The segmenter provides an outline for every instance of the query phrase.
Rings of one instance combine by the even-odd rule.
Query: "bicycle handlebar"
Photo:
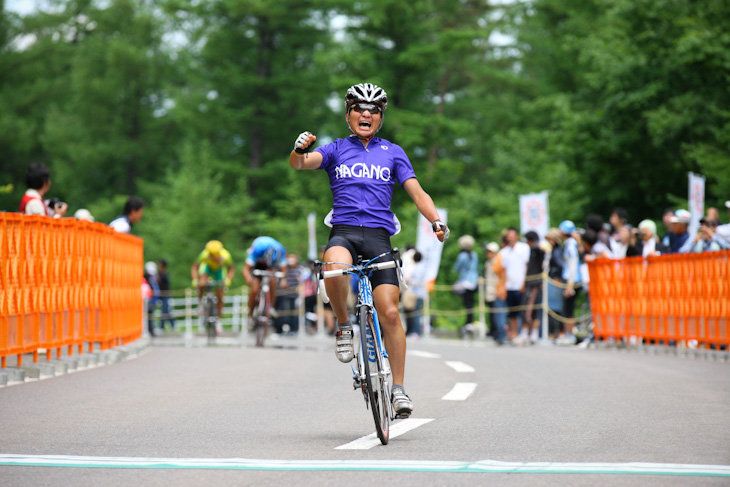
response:
[[[375,271],[388,269],[393,268],[397,265],[395,261],[389,261],[387,262],[373,263],[358,269],[358,266],[354,266],[351,268],[339,269],[326,271],[322,271],[320,275],[324,278],[327,278],[340,276],[348,274],[358,270],[364,273],[371,270]]]
[[[278,271],[274,271],[257,269],[253,269],[251,272],[253,276],[259,277],[268,276],[272,277],[271,276],[279,278],[283,278],[286,276],[285,273]]]
[[[399,249],[395,248],[390,252],[384,253],[370,260],[370,263],[363,265],[355,265],[349,264],[347,268],[324,271],[321,270],[323,264],[336,264],[334,263],[325,263],[317,261],[315,263],[316,271],[319,277],[318,290],[321,297],[324,303],[329,303],[329,298],[326,291],[323,279],[342,276],[356,273],[363,274],[386,269],[397,268],[398,274],[398,278],[405,286],[405,282],[400,268],[401,262]],[[390,254],[394,259],[384,262],[371,262],[374,260]]]

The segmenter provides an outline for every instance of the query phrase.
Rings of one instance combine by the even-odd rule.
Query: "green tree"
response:
[[[139,181],[153,181],[161,176],[164,167],[174,162],[170,155],[175,139],[175,131],[163,107],[166,98],[165,81],[169,71],[169,56],[162,48],[161,22],[156,19],[151,5],[130,0],[114,0],[106,8],[100,8],[88,1],[73,1],[65,5],[69,21],[59,26],[59,30],[74,32],[71,41],[75,45],[71,53],[65,96],[51,105],[42,136],[43,145],[53,163],[53,177],[73,202],[79,207],[100,196],[137,193]]]

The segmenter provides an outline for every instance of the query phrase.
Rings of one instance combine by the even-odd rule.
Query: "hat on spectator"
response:
[[[554,228],[550,228],[545,236],[546,240],[548,238],[553,240],[557,242],[560,241],[561,237],[561,233],[559,229],[552,227]]]
[[[656,236],[656,224],[652,220],[646,219],[644,220],[643,220],[639,223],[638,227],[640,231],[646,230],[650,232],[652,236]]]
[[[144,268],[145,272],[150,275],[155,276],[157,275],[158,271],[157,265],[154,261],[149,261],[145,264]]]
[[[729,200],[725,202],[725,206],[729,209],[730,209],[730,200]]]
[[[682,223],[687,224],[691,221],[691,216],[690,212],[684,209],[676,210],[675,215],[670,218],[670,222],[675,223]]]
[[[491,252],[497,253],[500,251],[500,247],[498,243],[493,241],[488,243],[485,246],[486,250],[490,251]]]
[[[79,220],[86,220],[91,222],[95,222],[95,218],[93,217],[88,209],[82,208],[75,212],[74,217]]]
[[[565,220],[561,222],[559,226],[559,230],[565,235],[570,235],[574,232],[576,228],[574,223],[569,220]]]
[[[458,243],[460,247],[462,250],[470,251],[474,248],[475,242],[474,238],[470,235],[463,235],[458,239]]]

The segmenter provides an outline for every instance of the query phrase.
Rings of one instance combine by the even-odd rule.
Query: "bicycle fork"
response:
[[[367,408],[369,409],[370,405],[365,383],[365,360],[369,361],[369,370],[372,384],[376,384],[381,378],[389,382],[391,372],[388,355],[380,337],[373,337],[369,326],[366,327],[365,334],[365,350],[362,354],[361,332],[362,333],[358,324],[353,324],[353,338],[354,354],[357,365],[357,370],[351,363],[351,367],[353,374],[353,387],[355,390],[360,388]],[[387,400],[390,418],[393,419],[393,413],[390,404],[390,398]],[[374,323],[377,319],[377,312],[372,308],[373,318]],[[382,368],[378,366],[378,360],[382,364]],[[360,322],[359,313],[356,321]],[[375,342],[377,338],[377,349]]]

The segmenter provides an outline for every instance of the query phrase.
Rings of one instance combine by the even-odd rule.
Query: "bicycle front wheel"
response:
[[[365,386],[374,420],[377,435],[383,445],[387,444],[389,440],[389,426],[390,422],[389,409],[389,384],[385,369],[373,319],[373,314],[368,306],[362,306],[360,310],[360,332],[362,343],[361,351],[364,355]]]
[[[256,347],[263,347],[267,332],[269,318],[266,300],[266,296],[261,293],[260,292],[254,316],[256,321]]]

